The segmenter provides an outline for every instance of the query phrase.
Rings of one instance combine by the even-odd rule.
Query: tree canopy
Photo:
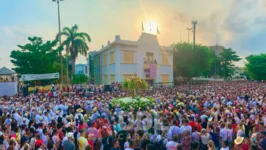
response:
[[[258,55],[251,55],[247,57],[246,58],[247,61],[246,66],[246,70],[247,70],[249,75],[250,75],[252,79],[259,80],[266,80],[266,54],[262,54]]]
[[[17,46],[21,49],[17,50],[13,50],[11,53],[10,58],[11,56],[11,61],[15,67],[15,68],[12,69],[17,72],[19,74],[35,74],[50,73],[59,72],[60,70],[60,59],[58,55],[59,51],[63,48],[56,47],[58,41],[57,40],[44,42],[41,37],[29,37],[28,40],[31,41],[27,44],[23,45],[19,45]]]
[[[67,40],[63,41],[62,45],[66,47],[66,50],[67,54],[70,52],[71,63],[72,67],[72,75],[76,74],[75,73],[75,66],[76,58],[77,58],[79,54],[86,56],[89,49],[87,42],[91,42],[91,40],[90,36],[86,33],[82,32],[78,32],[78,28],[79,29],[77,25],[75,25],[71,28],[65,27],[61,33],[61,35],[65,36]]]
[[[220,54],[221,71],[221,74],[222,72],[224,78],[231,77],[231,76],[234,72],[234,66],[235,68],[234,62],[236,62],[242,59],[237,55],[235,51],[234,51],[230,48],[225,48]]]
[[[211,51],[209,47],[200,45],[196,45],[193,49],[191,44],[187,43],[178,43],[174,45],[173,61],[174,63],[174,77],[182,76],[184,79],[188,81],[189,80],[193,77],[202,76],[207,75],[210,70],[213,60]]]
[[[75,74],[77,75],[73,75],[72,78],[72,83],[75,84],[80,84],[88,82],[89,80],[88,76],[87,76],[84,74]]]

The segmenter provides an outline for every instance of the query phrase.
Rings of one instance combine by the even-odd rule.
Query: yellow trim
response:
[[[166,83],[170,82],[169,81],[169,74],[161,74],[161,80],[163,84]]]
[[[110,64],[114,64],[115,62],[115,51],[111,51],[110,54]]]
[[[115,74],[110,74],[110,84],[114,82],[115,82]]]
[[[134,63],[133,61],[133,63],[121,62],[121,64],[136,64],[138,63]]]
[[[154,52],[147,52],[146,51],[145,56],[146,61],[153,61],[154,59]],[[152,55],[147,56],[147,53],[150,53]]]
[[[133,51],[124,51],[123,53],[122,62],[120,63],[124,63],[131,64],[135,63],[135,52]]]
[[[120,74],[123,76],[124,80],[125,80],[131,77],[137,75],[134,73],[132,74]]]
[[[107,84],[108,82],[108,74],[104,74],[104,81],[103,79],[104,84]]]
[[[170,65],[169,60],[169,55],[167,54],[161,54],[161,64],[164,65]]]
[[[172,66],[169,64],[158,64],[161,66]]]

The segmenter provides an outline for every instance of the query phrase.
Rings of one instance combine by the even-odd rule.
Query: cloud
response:
[[[169,45],[178,41],[187,41],[187,33],[186,28],[191,26],[191,19],[198,19],[196,38],[196,42],[208,45],[218,44],[223,46],[230,47],[244,57],[252,52],[256,53],[263,52],[266,46],[263,40],[266,35],[266,0],[221,0],[217,1],[209,0],[199,0],[201,1],[189,0],[182,1],[174,0],[170,0],[166,2],[159,0],[120,2],[119,0],[105,2],[101,1],[96,1],[90,2],[86,0],[80,0],[79,4],[71,1],[66,1],[62,3],[62,26],[71,26],[76,23],[80,26],[80,30],[89,33],[92,37],[92,43],[88,44],[93,49],[98,49],[102,44],[106,44],[106,41],[114,39],[114,34],[120,34],[123,39],[132,40],[136,40],[141,32],[141,22],[147,19],[155,19],[159,24],[160,33],[159,38],[161,45]],[[50,2],[43,1],[38,3],[38,13],[30,14],[26,12],[23,19],[13,20],[14,24],[6,26],[0,25],[0,41],[5,44],[0,44],[0,54],[4,53],[3,57],[7,57],[4,63],[9,64],[9,52],[16,47],[17,44],[26,44],[28,36],[39,36],[44,38],[44,40],[52,40],[59,29],[57,27],[56,5]],[[17,13],[12,16],[18,18]],[[29,18],[25,21],[25,17]],[[34,14],[36,15],[32,20]],[[191,37],[190,42],[192,39],[192,32]]]
[[[176,12],[173,17],[174,21],[176,21],[180,23],[187,23],[191,21],[190,19],[191,17],[184,13],[180,12]]]
[[[43,23],[45,24],[39,26],[33,27],[29,26],[25,27],[21,26],[20,27],[14,26],[0,26],[0,41],[4,44],[0,44],[0,54],[1,52],[0,61],[0,67],[5,66],[11,68],[12,68],[12,64],[10,61],[10,54],[12,50],[15,50],[20,49],[16,46],[18,45],[22,45],[27,43],[28,41],[28,37],[35,36],[43,37],[44,40],[50,40],[54,39],[54,34],[53,30],[50,29],[52,28],[46,28],[46,25],[48,24]]]

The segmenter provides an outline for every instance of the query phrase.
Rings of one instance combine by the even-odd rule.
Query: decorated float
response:
[[[127,96],[123,97],[116,98],[112,99],[111,104],[114,107],[119,107],[123,110],[125,110],[127,111],[131,109],[138,110],[140,107],[142,110],[146,110],[155,102],[154,98],[150,97],[142,97],[143,93],[147,88],[147,84],[145,80],[140,78],[136,75],[133,76],[127,79],[122,82],[122,89],[126,91],[128,93]]]

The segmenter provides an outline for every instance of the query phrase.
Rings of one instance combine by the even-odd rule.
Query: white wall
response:
[[[149,34],[143,33],[137,42],[137,46],[127,45],[117,44],[113,45],[110,49],[106,50],[101,53],[102,74],[101,75],[102,81],[103,83],[105,73],[106,74],[108,74],[108,84],[110,84],[110,74],[115,74],[115,81],[121,82],[124,79],[123,74],[133,74],[137,73],[138,76],[142,78],[144,77],[144,57],[146,57],[146,52],[152,52],[159,65],[157,71],[157,77],[155,81],[156,82],[161,82],[161,74],[169,74],[169,82],[173,82],[173,56],[171,51],[169,54],[169,58],[170,62],[168,63],[171,65],[164,66],[160,66],[161,62],[161,52],[159,44],[157,39],[155,35],[151,35]],[[134,51],[134,64],[124,64],[122,63],[123,59],[123,51],[127,51],[125,50],[130,50]],[[114,50],[115,52],[115,64],[110,65],[110,52]],[[107,61],[109,65],[105,66],[103,66],[103,58],[105,53],[107,53]]]

